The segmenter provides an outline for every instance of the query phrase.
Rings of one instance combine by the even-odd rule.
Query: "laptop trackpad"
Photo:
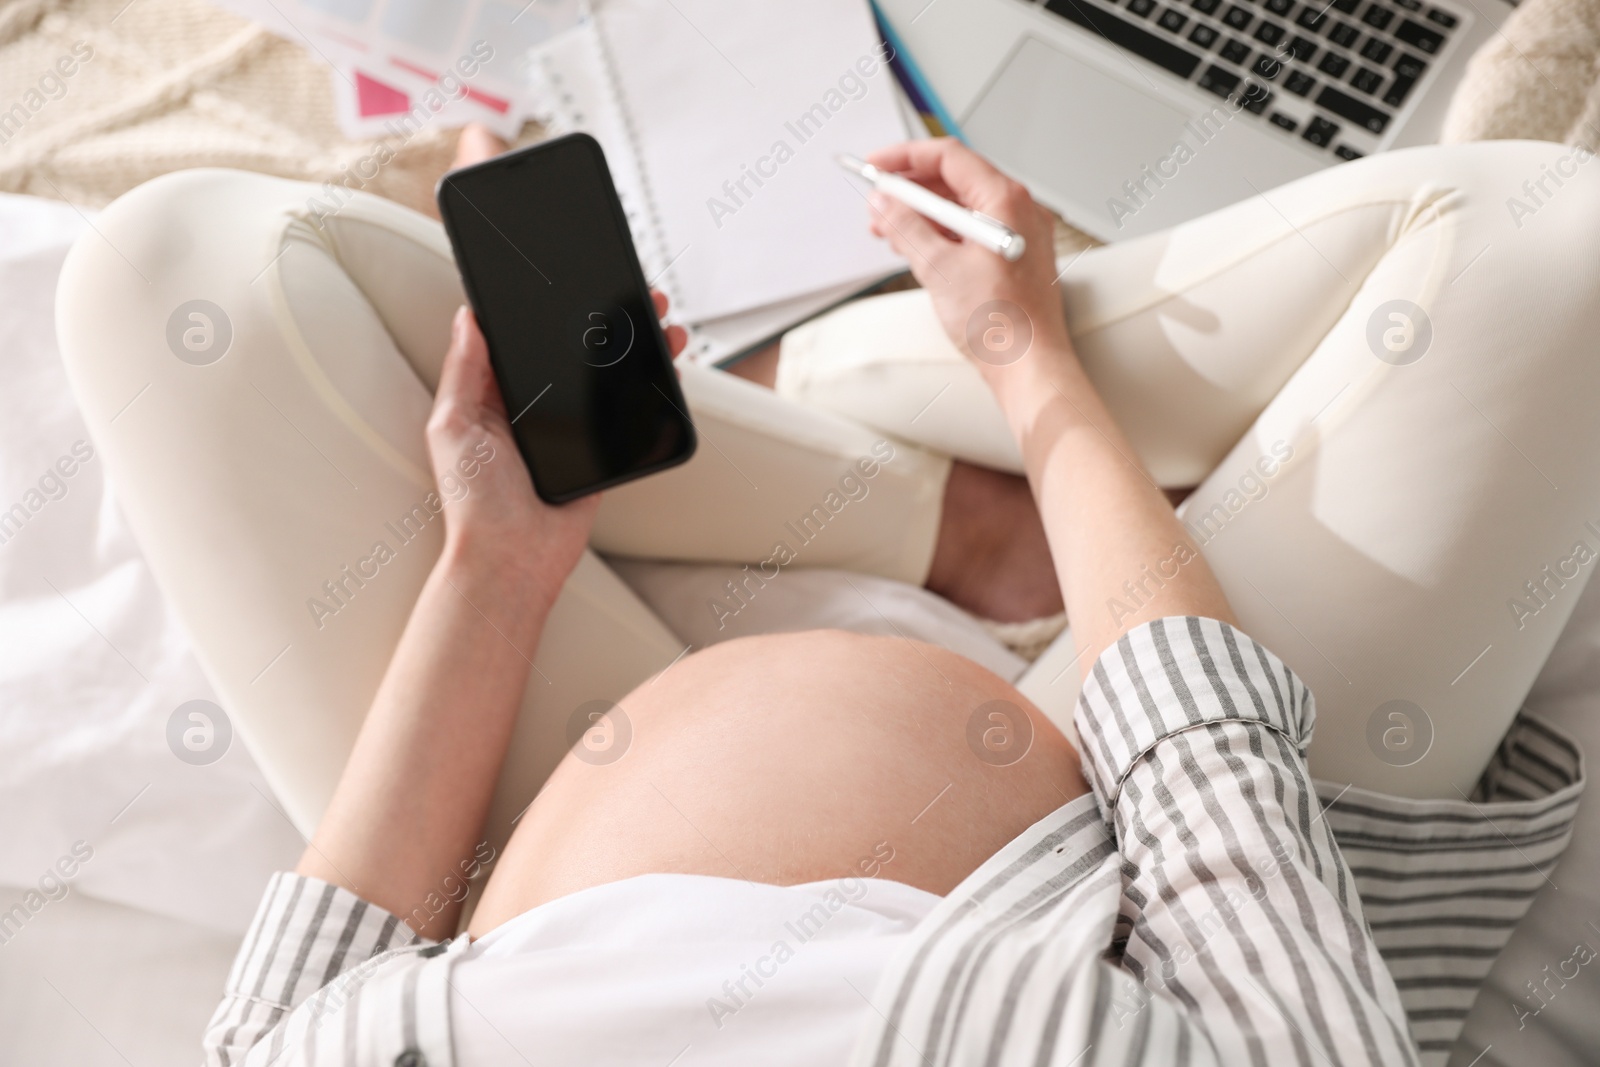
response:
[[[1108,56],[1106,62],[1125,65],[1125,79],[1028,36],[963,122],[964,133],[975,148],[1022,181],[1075,224],[1102,238],[1115,239],[1156,230],[1250,195],[1239,156],[1215,141],[1251,141],[1249,124],[1259,120],[1218,99],[1210,112],[1198,103],[1192,114],[1157,95],[1153,82],[1165,76],[1130,56]],[[1315,168],[1286,158],[1287,169],[1269,165],[1268,186]],[[1179,144],[1186,146],[1183,159],[1174,158]]]

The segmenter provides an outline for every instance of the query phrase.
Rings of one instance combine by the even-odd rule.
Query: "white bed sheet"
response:
[[[183,701],[215,698],[123,522],[98,460],[91,459],[0,548],[0,911],[19,901],[78,840],[94,850],[63,900],[47,904],[0,949],[0,1063],[114,1064],[181,1061],[214,1004],[225,969],[269,872],[294,863],[302,846],[241,744],[207,767],[186,765],[167,748],[166,720]],[[0,436],[0,512],[21,501],[53,464],[87,436],[59,363],[52,320],[55,279],[67,248],[93,221],[59,202],[0,194]],[[1600,960],[1586,969],[1520,1030],[1512,1002],[1532,1004],[1522,983],[1569,958],[1577,941],[1600,949],[1600,815],[1587,799],[1572,849],[1496,967],[1452,1063],[1464,1067],[1491,1045],[1479,1064],[1542,1064],[1554,1067],[1591,1063],[1600,1044]],[[630,563],[621,571],[668,622],[698,646],[739,634],[825,625],[916,636],[952,647],[1013,680],[1023,667],[966,615],[909,586],[811,572],[792,575],[726,632],[711,625],[703,590],[721,587],[721,569]],[[1600,753],[1600,586],[1588,590],[1529,701]]]
[[[80,839],[94,852],[72,883],[80,892],[224,931],[239,932],[249,920],[261,885],[272,870],[296,858],[302,842],[272,804],[259,773],[240,744],[210,766],[194,767],[177,759],[166,743],[167,717],[186,700],[216,698],[190,653],[188,641],[165,606],[103,478],[103,464],[96,456],[65,480],[65,494],[45,501],[0,548],[0,865],[0,884],[29,886]],[[66,204],[0,195],[0,381],[0,511],[23,504],[55,462],[88,437],[59,362],[53,329],[54,282],[67,246],[91,224]]]
[[[0,1062],[12,1067],[154,1067],[192,1064],[199,1061],[198,1037],[215,1006],[238,943],[238,934],[222,932],[75,892],[40,914],[18,938],[0,948]],[[5,899],[12,899],[21,888],[0,887]]]
[[[296,860],[303,843],[275,807],[256,767],[240,744],[208,767],[186,765],[166,745],[166,719],[184,701],[215,697],[166,607],[103,479],[103,463],[92,457],[59,484],[40,480],[87,435],[59,362],[53,324],[54,286],[66,249],[93,224],[67,204],[0,194],[0,513],[20,504],[26,521],[6,525],[0,545],[0,913],[22,904],[27,919],[0,926],[0,1063],[108,1064],[194,1062],[199,1028],[215,1004],[225,969],[269,873]],[[34,895],[50,871],[77,845],[83,861],[57,901]]]

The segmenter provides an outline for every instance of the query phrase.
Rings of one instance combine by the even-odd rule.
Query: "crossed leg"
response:
[[[1199,485],[1180,512],[1249,632],[1284,657],[1314,689],[1320,711],[1311,767],[1321,777],[1403,795],[1456,798],[1470,790],[1544,662],[1600,552],[1600,362],[1590,357],[1600,325],[1600,261],[1586,236],[1600,231],[1600,175],[1560,144],[1487,142],[1394,152],[1328,170],[1160,234],[1088,252],[1064,266],[1062,294],[1079,357],[1154,478],[1164,487]],[[780,394],[1004,470],[1019,469],[1012,439],[978,373],[942,334],[924,293],[914,291],[858,302],[785,337],[775,380]],[[1068,641],[1041,660],[1018,686],[1056,716],[1074,700],[1077,675]],[[1106,611],[1160,600],[1164,560],[1153,559]],[[1530,215],[1523,186],[1530,178],[1544,195]]]

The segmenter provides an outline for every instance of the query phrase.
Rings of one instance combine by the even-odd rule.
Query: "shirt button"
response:
[[[417,1049],[407,1049],[398,1055],[393,1062],[393,1067],[427,1067],[426,1061],[423,1055]]]

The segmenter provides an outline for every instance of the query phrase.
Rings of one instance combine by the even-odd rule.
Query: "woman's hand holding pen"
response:
[[[1023,235],[1027,248],[1015,263],[973,241],[964,240],[891,197],[875,191],[869,195],[873,211],[871,229],[908,260],[915,277],[930,294],[944,331],[958,347],[972,356],[998,394],[1006,380],[1022,377],[1007,370],[1022,363],[1071,358],[1071,345],[1055,281],[1052,216],[1026,190],[953,138],[907,142],[881,149],[866,160],[884,171],[897,173],[962,206],[996,219]]]

